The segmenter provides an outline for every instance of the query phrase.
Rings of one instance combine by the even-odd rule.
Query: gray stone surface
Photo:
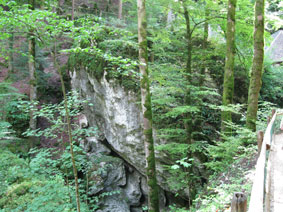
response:
[[[100,81],[91,77],[85,71],[81,71],[72,73],[72,87],[79,91],[80,95],[85,99],[89,99],[94,106],[85,108],[84,113],[86,115],[89,126],[98,128],[100,135],[96,137],[87,138],[87,141],[83,144],[91,160],[93,160],[100,154],[113,159],[107,162],[104,158],[100,164],[93,161],[94,166],[91,179],[95,182],[91,186],[92,194],[97,194],[106,191],[120,191],[119,197],[123,203],[126,202],[128,208],[122,210],[123,206],[119,209],[114,209],[114,203],[118,201],[116,196],[111,199],[111,195],[107,199],[108,202],[103,205],[103,212],[123,210],[128,211],[130,207],[138,211],[141,209],[142,204],[145,204],[147,200],[147,188],[145,176],[145,157],[143,140],[142,121],[142,115],[137,94],[131,91],[126,91],[119,85],[113,81],[108,82],[104,76]],[[173,164],[166,153],[156,151],[157,167],[157,174],[158,182],[162,189],[160,193],[161,208],[165,206],[166,200],[164,190],[176,193],[169,188],[167,181],[171,174],[163,168],[162,164]],[[178,193],[186,197],[188,193]],[[97,174],[100,169],[105,170],[99,174]],[[113,158],[117,158],[116,162]]]
[[[136,171],[135,171],[131,173],[128,173],[127,182],[127,184],[124,190],[127,202],[132,206],[139,206],[140,204],[140,200],[142,195],[141,186],[141,175]]]
[[[82,144],[86,152],[91,153],[89,154],[99,155],[97,154],[109,155],[111,152],[111,150],[106,147],[106,146],[102,144],[102,142],[97,139],[99,138],[93,137],[87,137],[83,144]]]
[[[119,194],[114,194],[116,195],[106,196],[103,200],[103,204],[102,209],[98,210],[101,212],[130,212],[130,208],[125,199],[120,198]]]
[[[84,71],[80,71],[78,72],[74,72],[72,76],[72,84],[73,88],[78,89],[81,96],[91,101],[95,105],[92,107],[86,107],[84,113],[87,117],[90,126],[98,128],[102,135],[111,146],[116,153],[134,167],[145,176],[145,163],[143,137],[143,133],[141,124],[142,122],[142,115],[139,104],[139,100],[136,94],[130,91],[126,91],[119,85],[115,82],[108,82],[104,77],[99,81],[91,77]],[[166,180],[169,176],[169,172],[165,172],[161,164],[169,164],[171,163],[165,153],[157,153],[156,155],[157,161],[157,169],[158,173],[157,176],[160,186],[167,190],[169,189]]]
[[[109,83],[104,77],[99,82],[95,79],[90,77],[86,72],[82,71],[78,72],[75,72],[72,81],[72,86],[75,88],[80,90],[81,95],[90,100],[95,105],[92,107],[87,107],[84,112],[87,117],[90,126],[97,126],[99,130],[114,150],[129,163],[144,173],[145,169],[144,147],[142,141],[143,134],[141,126],[141,114],[138,103],[138,100],[134,93],[126,92],[121,86],[113,86],[114,83]]]
[[[115,190],[112,188],[117,188],[120,186],[125,186],[126,184],[126,174],[123,160],[119,158],[110,156],[101,156],[101,157],[94,158],[96,159],[92,161],[92,166],[89,172],[89,190],[91,195],[94,195],[102,191],[108,191]]]

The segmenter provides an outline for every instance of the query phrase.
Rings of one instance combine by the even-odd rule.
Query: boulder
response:
[[[103,206],[99,207],[102,208],[96,212],[130,212],[130,208],[125,199],[123,199],[118,195],[120,194],[113,194],[115,195],[105,196],[101,202],[103,202]]]
[[[147,189],[145,177],[146,170],[146,166],[143,138],[142,119],[142,114],[140,104],[139,95],[133,91],[125,89],[114,80],[107,80],[105,75],[99,80],[90,76],[85,70],[72,72],[72,87],[77,90],[84,99],[88,99],[94,106],[85,106],[83,113],[86,115],[89,126],[97,128],[100,134],[98,138],[88,138],[84,145],[90,158],[96,158],[99,154],[111,156],[121,159],[115,162],[111,160],[112,168],[105,168],[107,174],[98,176],[103,182],[104,189],[100,188],[100,182],[97,190],[93,186],[93,194],[96,192],[119,190],[121,199],[126,202],[129,207],[135,208],[133,210],[140,210],[141,206],[147,202]],[[167,180],[171,177],[170,173],[163,168],[163,165],[170,165],[174,163],[166,153],[156,151],[156,161],[157,179],[161,189],[160,195],[161,207],[164,207],[167,201],[165,197],[164,190],[174,193],[178,192],[169,187]],[[184,199],[188,199],[188,192],[179,192],[180,196],[184,196]],[[106,160],[105,164],[100,163],[100,167],[106,167],[108,163]],[[155,139],[157,144],[163,142]],[[117,197],[112,200],[115,202]],[[125,171],[125,164],[127,168]]]
[[[106,140],[111,147],[111,149],[128,163],[134,167],[143,175],[145,175],[145,165],[146,165],[143,139],[142,118],[142,114],[140,106],[140,101],[138,96],[134,91],[126,90],[115,81],[113,80],[107,81],[105,75],[99,80],[90,76],[86,71],[82,70],[80,71],[74,71],[71,76],[72,87],[77,90],[83,98],[88,99],[95,106],[86,106],[84,112],[88,120],[89,126],[97,127],[102,136],[101,140]],[[165,171],[161,164],[167,164],[172,163],[165,156],[158,152],[156,153],[157,163],[157,177],[160,186],[166,190],[170,189],[166,182],[169,173]]]
[[[123,189],[127,201],[130,206],[139,206],[140,204],[140,200],[142,195],[141,186],[141,180],[142,176],[136,171],[134,171],[131,173],[128,172],[127,181],[126,187]]]

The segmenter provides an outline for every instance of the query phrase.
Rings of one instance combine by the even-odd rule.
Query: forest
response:
[[[0,0],[0,212],[200,212],[244,212],[231,209],[231,200],[235,192],[243,192],[249,201],[255,174],[255,165],[259,156],[258,143],[259,132],[264,132],[272,110],[283,111],[283,2],[278,0]],[[272,133],[282,133],[279,128],[280,120],[276,119]]]

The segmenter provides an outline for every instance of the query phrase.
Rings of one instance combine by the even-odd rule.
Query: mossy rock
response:
[[[18,196],[23,195],[27,193],[34,183],[29,181],[25,181],[19,184],[12,185],[8,190],[7,192],[7,196]]]
[[[29,191],[30,189],[34,184],[34,182],[29,181],[25,181],[19,184],[15,184],[9,187],[4,197],[0,199],[0,208],[9,208],[10,210],[13,209],[20,207],[18,206],[23,206],[32,201],[32,195]]]

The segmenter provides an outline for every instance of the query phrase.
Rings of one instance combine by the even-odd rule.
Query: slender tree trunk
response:
[[[208,38],[208,31],[209,25],[207,21],[204,23],[204,32],[203,43],[203,47],[204,49],[207,48]],[[206,4],[205,11],[205,19],[208,20],[209,16],[209,10],[207,5]]]
[[[69,115],[68,104],[67,99],[64,82],[63,77],[61,71],[59,71],[61,83],[64,99],[64,104],[66,113],[68,129],[68,134],[70,146],[70,151],[72,163],[74,176],[75,180],[76,196],[77,212],[80,212],[80,203],[79,190],[78,175],[76,166],[75,161],[73,149],[73,141],[72,136],[71,121]]]
[[[107,3],[106,7],[105,12],[108,13],[110,8],[110,0],[107,0],[107,1],[106,5]],[[106,16],[108,15],[107,13]]]
[[[28,61],[29,74],[30,94],[30,102],[32,102],[36,101],[37,97],[37,88],[36,69],[36,65],[35,58],[36,60],[35,44],[36,46],[35,39],[33,33],[33,31],[30,31],[30,33],[28,37],[28,52],[29,56]],[[29,127],[30,129],[35,130],[37,126],[37,120],[34,118],[34,114],[32,110],[30,112],[30,116]],[[35,0],[31,0],[29,1],[30,9],[33,10],[35,9]],[[30,139],[30,147],[32,148],[34,143],[35,139],[36,138],[32,137]]]
[[[10,50],[9,55],[10,53],[9,58],[9,73],[14,73],[14,51],[13,53],[14,49],[14,33],[12,32],[10,37],[9,38],[9,52]]]
[[[182,5],[184,10],[184,15],[186,23],[186,29],[187,49],[187,59],[185,72],[187,80],[187,87],[185,97],[185,103],[188,107],[192,105],[191,94],[191,90],[190,86],[192,86],[192,34],[190,24],[190,16],[189,12],[187,8],[187,1],[182,1]],[[192,114],[188,111],[185,115],[185,122],[186,137],[187,143],[189,146],[193,143],[192,138]],[[189,181],[188,182],[188,186],[190,191],[190,195],[188,203],[189,203],[189,208],[191,204],[191,196],[195,194],[195,190],[193,186],[189,176],[193,171],[192,167],[190,167],[185,171],[188,173],[188,177]],[[194,156],[192,152],[188,148],[187,154],[187,158],[189,159],[194,158]]]
[[[185,101],[186,105],[191,105],[191,90],[189,86],[193,85],[192,84],[192,76],[191,78],[192,72],[192,66],[191,68],[192,62],[192,42],[191,35],[190,20],[189,13],[187,9],[187,6],[183,1],[184,15],[186,22],[186,28],[187,48],[187,54],[186,73],[187,83],[188,87],[186,91]],[[192,118],[191,113],[187,113],[186,116],[185,124],[187,140],[187,143],[190,145],[192,142],[191,133],[192,135]]]
[[[237,0],[229,0],[228,3],[227,25],[226,40],[226,51],[225,70],[224,74],[223,93],[223,98],[222,102],[223,106],[227,106],[233,102],[234,86],[234,67],[235,45],[235,12]],[[230,133],[231,131],[227,125],[224,123],[227,122],[232,121],[231,114],[231,112],[225,111],[223,111],[221,115],[221,131],[224,133]]]
[[[36,101],[37,97],[37,87],[36,72],[35,53],[35,38],[31,37],[34,35],[30,35],[29,42],[28,40],[29,52],[29,58],[28,65],[29,69],[30,85],[30,100],[31,102]],[[33,114],[31,111],[30,120],[30,128],[34,130],[36,129],[36,121],[37,120],[33,119]]]
[[[72,0],[72,11],[71,16],[73,22],[74,19],[74,12],[75,4],[75,0]]]
[[[65,111],[66,115],[68,131],[68,134],[70,146],[70,151],[72,164],[73,168],[73,172],[75,180],[76,197],[77,211],[78,212],[80,212],[80,200],[79,189],[78,174],[76,166],[74,153],[73,148],[73,141],[71,124],[71,120],[69,114],[68,104],[65,86],[62,72],[60,68],[59,69],[57,63],[56,50],[57,52],[56,45],[56,40],[55,38],[54,49],[54,66],[58,71],[60,76],[61,86],[63,94]]]
[[[247,116],[247,120],[246,122],[247,128],[251,129],[252,131],[256,131],[256,124],[258,105],[258,100],[259,94],[261,87],[262,82],[261,82],[263,66],[264,54],[264,7],[265,1],[263,0],[256,0],[255,5],[255,12],[254,35],[254,53],[253,62],[250,81],[249,88],[248,101]]]
[[[149,212],[159,212],[159,194],[156,176],[155,157],[154,146],[154,142],[152,130],[152,119],[151,98],[149,77],[148,68],[148,60],[146,30],[147,27],[146,16],[145,0],[137,0],[138,10],[138,29],[139,51],[139,57],[140,63],[139,67],[141,75],[141,95],[143,116],[144,138],[145,151],[146,161],[146,171],[148,187],[148,204]]]
[[[119,5],[118,10],[118,19],[122,20],[123,4],[123,0],[119,0],[119,3],[118,7]]]
[[[202,46],[204,50],[207,48],[208,40],[208,22],[205,22],[204,25],[204,31],[203,44]],[[201,69],[199,79],[199,85],[200,87],[203,86],[204,82],[205,74],[205,72],[207,68],[205,65],[205,63],[203,63]],[[209,11],[207,6],[206,4],[205,11],[205,19],[207,20],[209,16]]]

